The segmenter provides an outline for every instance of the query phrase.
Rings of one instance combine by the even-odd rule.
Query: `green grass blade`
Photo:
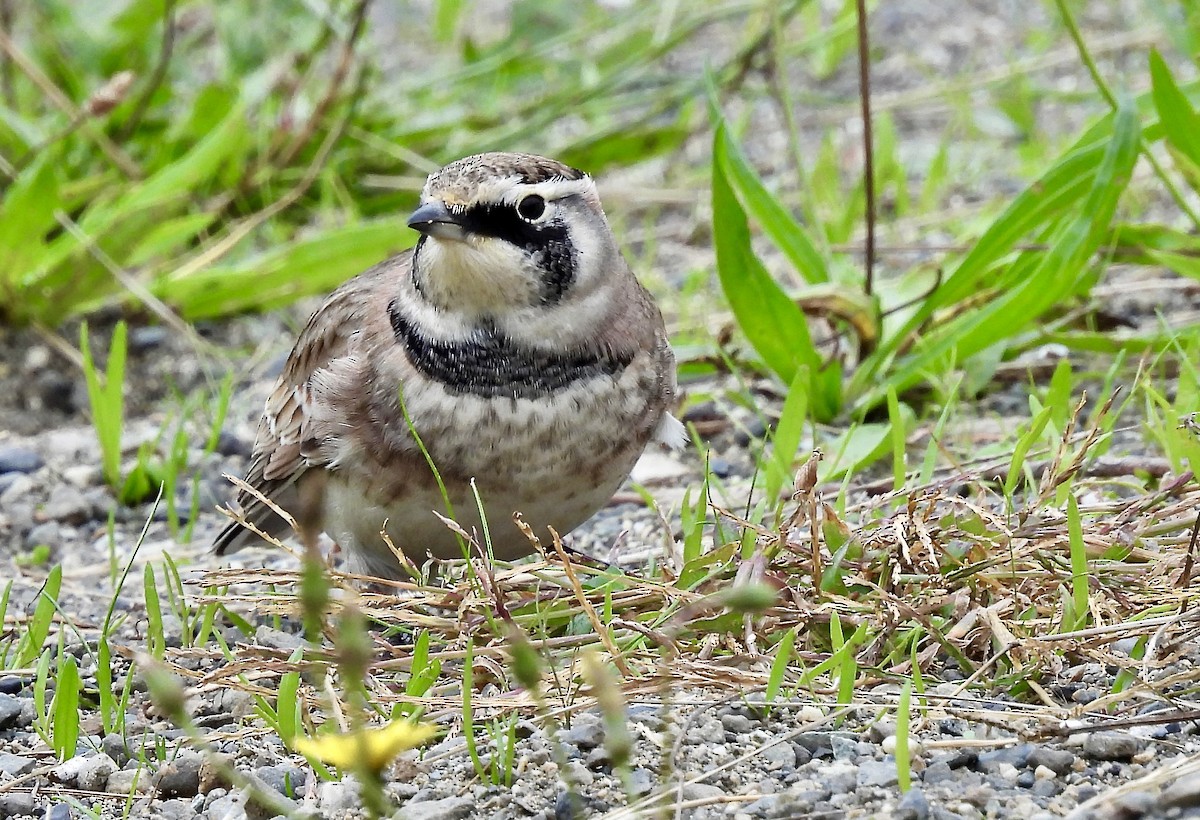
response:
[[[152,657],[161,660],[165,652],[164,628],[161,604],[154,571],[152,564],[148,563],[144,567],[143,580],[143,587],[147,618],[147,651]]]
[[[124,321],[119,321],[115,327],[111,341],[105,377],[102,381],[91,354],[88,325],[85,321],[80,327],[80,348],[93,425],[101,451],[103,474],[108,485],[117,491],[121,488],[120,466],[121,454],[121,436],[123,421],[123,388],[126,353],[126,327]]]
[[[1200,181],[1200,117],[1178,85],[1157,49],[1152,49],[1149,58],[1149,67],[1152,84],[1152,97],[1163,129],[1164,137],[1182,171],[1194,186]]]
[[[804,313],[772,278],[752,251],[746,215],[728,180],[728,160],[725,154],[724,128],[720,126],[715,137],[712,177],[713,223],[718,272],[722,287],[742,331],[766,364],[782,379],[790,385],[800,367],[807,367],[814,378],[821,370],[821,357],[812,342]],[[810,401],[818,420],[833,418],[840,406],[840,396],[813,392]]]
[[[1014,445],[1007,475],[1004,484],[1004,496],[1010,498],[1024,471],[1025,457],[1041,435],[1049,420],[1054,408],[1048,406],[1041,409],[1033,419],[1025,426],[1025,430],[1018,438]]]
[[[772,451],[766,466],[764,483],[766,504],[771,507],[777,504],[782,490],[790,485],[793,478],[793,467],[800,444],[807,415],[808,399],[806,387],[809,377],[807,369],[801,368],[797,372],[786,397],[779,419],[772,436]]]
[[[1082,533],[1082,524],[1077,502],[1073,493],[1069,493],[1067,501],[1067,511],[1071,572],[1071,595],[1073,614],[1073,623],[1064,625],[1070,631],[1086,628],[1090,609],[1089,590],[1089,571],[1086,548]]]
[[[55,565],[50,571],[37,599],[33,614],[29,621],[16,658],[16,667],[28,667],[42,652],[42,647],[49,633],[56,609],[62,581],[62,565]]]
[[[8,299],[20,293],[20,285],[28,271],[37,265],[45,247],[42,238],[57,226],[54,213],[63,207],[56,164],[46,159],[26,168],[9,187],[0,205],[0,313]],[[19,310],[20,304],[13,304],[12,309]]]
[[[746,211],[761,227],[770,240],[787,258],[795,270],[810,284],[828,282],[830,277],[826,261],[804,228],[788,212],[773,194],[766,188],[723,122],[718,119],[717,137],[722,143],[722,168],[726,180],[736,193]]]
[[[787,631],[777,645],[775,656],[772,662],[765,694],[765,703],[772,704],[778,696],[782,688],[788,664],[791,658],[796,637],[796,628]]]
[[[894,755],[897,769],[898,781],[898,787],[901,793],[906,793],[911,787],[911,767],[909,751],[910,725],[910,706],[913,683],[910,681],[905,683],[901,691],[898,704],[895,737],[896,745]]]
[[[1002,291],[986,306],[967,313],[927,335],[914,353],[898,363],[883,385],[874,388],[871,393],[875,400],[882,398],[889,384],[901,389],[915,383],[938,362],[952,354],[960,361],[1022,331],[1046,311],[1074,291],[1089,259],[1108,233],[1118,200],[1128,182],[1139,151],[1140,129],[1134,107],[1126,101],[1114,121],[1114,130],[1092,178],[1088,196],[1078,212],[1054,232],[1050,251],[1029,257],[1032,266],[1015,286]]]
[[[281,675],[276,701],[275,713],[277,722],[278,734],[285,744],[290,744],[293,739],[302,733],[303,728],[300,705],[299,690],[301,680],[300,671],[292,670]],[[297,647],[290,656],[288,662],[293,665],[300,664],[303,659],[304,647]]]
[[[68,652],[61,652],[55,691],[51,708],[51,745],[61,761],[75,755],[80,733],[80,703],[81,681],[75,657]]]

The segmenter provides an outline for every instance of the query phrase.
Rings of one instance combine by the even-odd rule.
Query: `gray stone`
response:
[[[100,792],[106,790],[109,776],[118,769],[117,764],[108,755],[102,753],[71,758],[54,768],[53,773],[54,778],[65,785],[83,790]]]
[[[925,820],[929,817],[930,809],[928,801],[919,787],[914,786],[907,791],[897,805],[894,816],[898,820]]]
[[[639,797],[651,793],[657,782],[657,777],[655,773],[647,769],[638,767],[632,770],[629,776],[629,788],[634,796]]]
[[[459,820],[472,816],[475,809],[474,801],[466,797],[449,797],[441,799],[407,804],[392,816],[398,820]]]
[[[153,781],[155,788],[160,795],[167,798],[184,797],[191,798],[199,792],[200,771],[203,759],[199,753],[184,751],[177,754],[174,759],[162,766],[154,776]]]
[[[868,787],[872,786],[885,787],[891,787],[898,784],[898,770],[894,759],[888,758],[883,761],[864,761],[859,765],[856,782],[859,787]]]
[[[33,794],[25,792],[9,792],[0,795],[0,816],[7,817],[34,815],[36,806]]]
[[[1164,789],[1160,796],[1160,802],[1164,808],[1187,808],[1200,806],[1200,777],[1190,777],[1180,778]]]
[[[193,820],[196,816],[196,810],[190,800],[178,799],[169,799],[154,803],[154,817],[158,820]]]
[[[834,734],[830,736],[830,743],[833,753],[834,758],[838,760],[849,761],[857,760],[859,756],[858,741],[854,736],[841,734]]]
[[[45,820],[72,820],[72,815],[70,805],[64,802],[60,802],[53,805],[45,815]]]
[[[159,347],[169,340],[170,336],[168,329],[160,325],[152,325],[132,328],[129,333],[129,351],[136,353],[141,353]]]
[[[147,793],[150,788],[151,776],[149,772],[136,769],[122,769],[109,774],[106,786],[106,791],[111,794],[129,795],[136,787],[137,793]]]
[[[84,494],[74,487],[64,484],[59,484],[51,490],[50,498],[42,508],[41,513],[46,519],[63,522],[75,525],[81,525],[91,520],[94,514],[93,507]]]
[[[36,767],[37,763],[36,759],[9,753],[0,753],[0,772],[10,777],[18,777],[31,771]]]
[[[753,729],[753,722],[745,715],[734,713],[722,715],[720,719],[722,725],[726,731],[738,735],[744,735],[750,733]]]
[[[867,733],[870,740],[876,744],[881,743],[887,738],[895,735],[896,727],[894,722],[890,720],[882,719],[876,721],[870,725]]]
[[[831,794],[851,792],[855,789],[857,781],[857,767],[845,764],[837,764],[823,767],[820,772],[820,782],[829,789]]]
[[[23,707],[22,701],[27,699],[18,698],[6,695],[0,695],[0,730],[13,728],[19,726]]]
[[[819,804],[829,799],[832,792],[828,789],[815,790],[810,788],[795,787],[775,796],[776,800],[768,816],[774,818],[788,818],[814,812]]]
[[[81,489],[86,489],[101,484],[103,477],[102,469],[93,464],[78,464],[63,469],[61,475],[67,482]]]
[[[344,775],[341,781],[335,782],[331,781],[322,783],[318,790],[318,805],[323,815],[329,817],[333,816],[342,817],[348,812],[357,812],[361,810],[360,783],[351,775]]]
[[[42,458],[36,451],[23,447],[11,445],[0,445],[0,473],[32,473],[39,469],[44,463]]]
[[[691,745],[710,744],[718,744],[726,742],[725,730],[721,722],[714,717],[703,721],[689,729],[685,738],[684,743]]]
[[[816,755],[823,750],[831,750],[831,734],[826,732],[804,732],[797,736],[796,741],[801,746],[809,751],[811,755]]]
[[[1045,747],[1035,747],[1028,755],[1026,765],[1031,769],[1035,769],[1039,766],[1044,766],[1060,776],[1067,774],[1072,770],[1076,759],[1074,754],[1070,751]]]
[[[1110,645],[1112,650],[1127,656],[1132,656],[1140,639],[1135,637],[1130,637],[1117,640]]]
[[[102,751],[115,761],[118,765],[122,765],[129,760],[131,756],[131,752],[123,736],[116,733],[109,733],[102,738],[100,745]]]
[[[1121,795],[1111,800],[1109,804],[1108,816],[1122,820],[1133,820],[1149,813],[1154,809],[1158,802],[1157,796],[1147,791],[1135,790]],[[1071,817],[1075,817],[1074,813]]]
[[[15,478],[6,480],[7,485],[0,494],[0,504],[5,505],[7,507],[31,491],[36,487],[36,483],[26,475],[17,473],[19,474],[5,474],[15,476]]]
[[[706,800],[721,797],[725,795],[725,790],[717,786],[706,783],[693,783],[684,785],[682,789],[682,796],[685,801],[698,800]]]
[[[1128,761],[1139,751],[1140,745],[1139,739],[1127,733],[1115,732],[1099,732],[1090,734],[1085,737],[1082,749],[1083,757],[1094,760],[1109,760]]]
[[[1030,790],[1033,794],[1043,797],[1052,797],[1057,795],[1061,790],[1061,786],[1056,780],[1048,779],[1038,780],[1033,784]]]
[[[299,767],[288,765],[278,765],[261,767],[255,770],[255,774],[263,781],[265,785],[282,795],[293,799],[302,792],[307,782],[307,772]]]
[[[581,763],[577,760],[568,761],[563,772],[565,779],[570,783],[576,786],[585,788],[592,785],[595,780],[594,775]]]
[[[766,762],[768,771],[776,771],[782,769],[794,769],[797,763],[796,754],[791,744],[785,742],[766,747],[761,753],[761,758]]]
[[[31,550],[40,546],[58,547],[62,541],[61,525],[55,521],[48,521],[34,526],[25,536],[24,543],[26,548]]]
[[[297,635],[293,633],[285,632],[281,629],[273,629],[267,626],[261,626],[254,631],[254,642],[259,645],[290,654],[305,645],[304,635]]]
[[[560,741],[574,746],[581,751],[587,751],[600,745],[603,741],[603,730],[599,718],[593,715],[579,715],[572,722],[571,726],[559,734]]]
[[[1025,768],[1030,754],[1035,747],[1030,744],[1019,744],[1014,746],[1004,747],[979,754],[975,767],[984,773],[993,774],[998,772],[1003,764],[1009,764],[1018,769]]]
[[[931,785],[937,783],[946,782],[955,779],[955,772],[946,761],[937,761],[927,766],[924,771],[922,777],[923,782]]]
[[[751,803],[747,804],[740,810],[739,815],[743,814],[753,818],[764,818],[776,816],[776,807],[779,799],[779,795],[773,794],[768,794]]]

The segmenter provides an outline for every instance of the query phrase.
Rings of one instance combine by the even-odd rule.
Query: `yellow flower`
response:
[[[400,752],[420,746],[435,736],[439,732],[435,726],[402,720],[397,720],[380,727],[356,729],[345,734],[327,734],[314,737],[295,737],[291,744],[294,750],[304,755],[315,758],[342,769],[352,770],[361,767],[373,772],[381,772]]]

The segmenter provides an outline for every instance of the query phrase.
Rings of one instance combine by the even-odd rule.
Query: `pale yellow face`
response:
[[[421,206],[409,223],[425,234],[414,255],[415,272],[421,294],[437,307],[460,314],[483,316],[534,306],[553,306],[577,287],[586,290],[594,271],[610,256],[611,237],[591,178],[552,179],[534,183],[525,182],[519,175],[486,178],[468,190],[460,181],[443,189],[433,177],[423,193]]]

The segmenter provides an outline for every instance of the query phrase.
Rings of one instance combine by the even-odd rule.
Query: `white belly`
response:
[[[490,540],[494,557],[509,561],[533,553],[534,547],[511,520],[518,511],[544,545],[550,547],[549,526],[564,535],[602,508],[629,473],[658,421],[647,408],[655,398],[623,380],[575,385],[552,397],[538,400],[451,395],[436,387],[405,396],[416,426],[442,476],[457,522],[483,546]],[[388,475],[378,483],[379,492],[366,492],[352,470],[331,474],[324,501],[324,530],[341,545],[353,569],[387,577],[396,576],[399,566],[379,533],[385,523],[390,539],[418,566],[428,557],[462,558],[459,540],[434,513],[449,514],[437,487],[426,481],[404,481],[405,476]],[[487,520],[487,537],[469,479],[474,478]]]

